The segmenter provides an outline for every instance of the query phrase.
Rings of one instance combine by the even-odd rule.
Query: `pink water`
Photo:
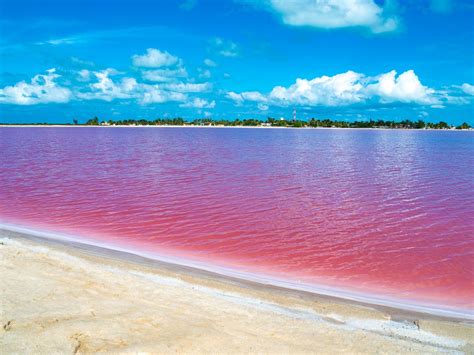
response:
[[[322,285],[410,302],[472,311],[474,295],[474,133],[468,132],[374,130],[216,129],[169,128],[0,128],[0,222],[94,239],[132,248],[155,252],[306,284]]]

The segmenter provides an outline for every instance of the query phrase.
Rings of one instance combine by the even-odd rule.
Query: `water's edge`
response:
[[[144,261],[156,261],[171,268],[176,267],[185,268],[191,271],[207,273],[211,277],[227,278],[244,284],[250,283],[265,287],[272,287],[292,291],[308,293],[316,296],[327,297],[337,300],[346,301],[374,308],[382,308],[391,310],[396,313],[397,311],[408,312],[450,319],[454,321],[474,321],[474,312],[470,310],[464,310],[404,301],[371,295],[320,285],[313,285],[298,283],[267,276],[203,263],[185,259],[148,252],[90,240],[85,240],[79,237],[36,230],[20,226],[0,223],[0,232],[10,232],[8,237],[30,239],[38,241],[58,243],[64,246],[70,246],[91,252],[96,255],[124,259],[140,263]]]

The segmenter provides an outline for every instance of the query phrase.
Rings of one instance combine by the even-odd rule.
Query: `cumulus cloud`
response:
[[[85,69],[69,70],[69,77],[63,78],[53,69],[48,70],[44,75],[39,74],[33,77],[30,82],[22,81],[14,85],[0,88],[0,103],[7,103],[21,105],[29,105],[43,103],[60,103],[72,100],[101,100],[110,102],[117,99],[124,100],[132,100],[141,104],[163,103],[172,101],[179,102],[198,108],[211,108],[215,107],[215,101],[209,101],[196,97],[191,100],[188,95],[192,93],[195,97],[212,89],[212,84],[208,82],[197,82],[193,79],[188,79],[188,74],[180,59],[168,53],[151,48],[145,54],[133,56],[134,65],[139,68],[133,72],[142,76],[143,80],[111,68],[101,70]],[[211,72],[206,68],[201,68],[201,77],[209,77]],[[213,61],[206,61],[208,67],[213,65]],[[79,61],[75,64],[86,64]]]
[[[176,81],[180,79],[188,77],[187,71],[182,64],[183,63],[181,59],[165,51],[161,51],[150,47],[145,55],[134,55],[132,59],[134,66],[142,68],[141,73],[144,80],[156,82],[169,82]]]
[[[181,78],[187,78],[188,74],[185,68],[181,67],[175,69],[165,69],[147,70],[142,72],[142,78],[149,81],[160,82],[167,82],[175,80]]]
[[[465,83],[460,86],[462,87],[460,87],[463,92],[469,95],[470,95],[474,96],[474,85],[468,84],[469,83]]]
[[[174,66],[182,62],[178,57],[172,55],[166,51],[161,51],[157,49],[153,48],[148,48],[146,54],[140,55],[133,55],[132,58],[133,65],[139,67],[154,68]]]
[[[208,101],[204,99],[199,98],[195,98],[191,101],[187,102],[180,105],[180,107],[187,107],[203,109],[203,108],[207,109],[211,109],[215,107],[216,104],[214,100],[210,101]]]
[[[160,87],[155,85],[141,85],[141,91],[139,94],[139,102],[142,104],[163,103],[171,101],[185,101],[188,97],[183,93],[164,90]]]
[[[367,86],[367,92],[376,96],[379,96],[382,102],[394,102],[396,101],[409,103],[428,104],[436,104],[439,100],[434,96],[435,90],[422,85],[419,79],[413,70],[409,70],[396,77],[397,71],[393,70],[388,73],[383,74],[377,77],[375,83]]]
[[[363,98],[363,94],[361,90],[363,87],[361,83],[362,75],[351,71],[330,77],[324,76],[310,80],[302,79],[297,79],[295,83],[287,88],[280,86],[275,87],[269,94],[269,99],[273,101],[285,104],[314,105],[323,105],[328,106],[345,105],[360,102]]]
[[[102,71],[92,72],[96,79],[94,83],[89,84],[86,91],[79,91],[76,95],[79,99],[88,100],[98,100],[111,101],[117,99],[135,99],[141,104],[165,103],[170,101],[185,102],[188,98],[187,93],[199,93],[209,90],[212,86],[208,83],[172,83],[152,84],[140,83],[134,78],[128,77],[124,77],[120,79],[115,79],[112,77],[121,74],[113,69],[107,69]]]
[[[434,90],[423,85],[411,69],[397,76],[395,71],[372,77],[367,76],[363,74],[350,71],[332,76],[325,76],[317,77],[311,80],[303,79],[297,79],[295,83],[287,87],[279,86],[275,87],[266,95],[256,91],[251,91],[239,93],[229,91],[226,96],[239,105],[246,101],[264,103],[282,106],[293,105],[320,106],[345,106],[353,104],[372,102],[387,103],[398,102],[425,105],[439,105],[440,101]]]
[[[234,92],[227,92],[226,96],[237,103],[241,104],[245,101],[263,102],[267,101],[267,97],[266,97],[262,94],[260,92],[254,91],[249,91],[247,92],[238,93]]]
[[[168,90],[185,93],[199,93],[208,91],[212,88],[212,84],[205,82],[207,83],[176,83],[166,84],[162,86],[164,88]]]
[[[82,69],[77,73],[79,82],[80,81],[89,81],[90,79],[91,73],[90,71],[86,69]]]
[[[245,101],[244,100],[242,94],[241,94],[234,92],[227,92],[226,95],[226,97],[232,100],[238,104],[240,104]]]
[[[186,70],[182,65],[182,60],[165,51],[149,48],[145,55],[134,55],[132,59],[135,66],[140,68],[141,75],[145,82],[139,82],[133,77],[127,77],[112,68],[100,71],[93,71],[84,69],[77,72],[77,82],[90,81],[87,86],[77,87],[75,97],[84,100],[98,100],[111,101],[117,99],[132,99],[142,104],[162,103],[172,101],[185,103],[189,101],[188,93],[202,93],[211,90],[212,86],[209,82],[200,83],[179,81],[189,76]],[[211,109],[215,102],[199,101],[202,99],[194,99],[191,103]]]
[[[68,88],[60,86],[56,81],[61,75],[56,74],[56,69],[54,68],[46,71],[47,74],[39,74],[34,76],[28,84],[26,81],[21,81],[12,86],[7,86],[0,90],[0,103],[22,105],[29,105],[49,103],[67,103],[72,97],[72,93]]]
[[[137,79],[125,77],[118,81],[115,81],[110,77],[119,73],[113,69],[110,68],[105,70],[93,72],[93,74],[96,78],[96,82],[89,84],[89,90],[86,92],[78,92],[77,97],[81,99],[93,99],[109,101],[116,99],[120,99],[133,98],[138,84],[136,80]]]
[[[394,16],[388,14],[388,9],[379,5],[373,0],[267,0],[264,7],[273,11],[280,15],[284,23],[293,26],[308,26],[329,29],[360,26],[369,28],[372,32],[377,33],[392,31],[397,28],[398,19]]]

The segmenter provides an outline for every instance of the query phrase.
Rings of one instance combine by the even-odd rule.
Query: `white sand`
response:
[[[88,353],[94,352],[223,353],[388,353],[436,353],[441,351],[474,353],[474,325],[413,314],[389,315],[388,310],[377,310],[326,298],[242,283],[177,267],[148,265],[107,256],[99,252],[19,237],[7,232],[0,232],[0,353],[51,353],[55,352]]]

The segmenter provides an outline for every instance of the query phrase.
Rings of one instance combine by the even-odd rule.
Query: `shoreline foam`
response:
[[[104,352],[169,352],[308,353],[340,353],[349,351],[359,353],[407,353],[470,352],[474,349],[472,324],[418,314],[392,314],[389,309],[378,309],[270,286],[243,282],[193,269],[148,260],[146,264],[141,257],[81,244],[55,241],[16,233],[2,231],[0,235],[0,265],[2,304],[0,338],[2,349],[8,352],[66,352],[81,353]]]
[[[474,321],[474,311],[440,306],[433,304],[424,304],[417,302],[408,302],[382,296],[373,296],[353,291],[320,285],[316,285],[293,282],[261,274],[247,272],[225,267],[213,265],[182,258],[162,255],[157,253],[152,253],[137,249],[125,248],[115,244],[106,243],[74,236],[36,230],[16,225],[0,223],[0,232],[12,232],[18,234],[15,236],[27,239],[37,239],[52,243],[58,243],[64,245],[70,245],[91,252],[94,247],[97,254],[104,256],[111,253],[115,253],[115,257],[129,259],[133,258],[137,261],[143,263],[147,261],[157,262],[170,268],[185,268],[189,271],[209,273],[211,277],[227,278],[243,283],[250,283],[267,287],[273,287],[296,292],[302,292],[317,296],[353,303],[370,307],[390,309],[392,313],[411,313],[444,318],[457,321]]]

